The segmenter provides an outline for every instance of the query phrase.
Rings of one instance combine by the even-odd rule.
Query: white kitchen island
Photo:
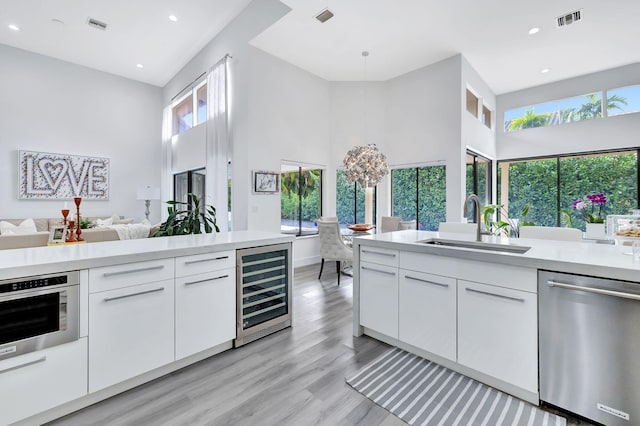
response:
[[[539,404],[538,358],[538,270],[545,270],[636,282],[640,280],[640,263],[624,252],[631,252],[630,247],[588,243],[525,239],[509,239],[484,236],[483,242],[501,245],[531,247],[524,254],[424,244],[425,240],[437,238],[449,240],[474,241],[475,235],[453,234],[409,230],[354,238],[354,259],[353,314],[354,336],[364,334],[407,350],[535,404]]]
[[[78,339],[15,356],[15,345],[0,345],[6,352],[0,352],[0,425],[21,422],[28,424],[40,424],[89,405],[231,348],[236,337],[236,250],[293,243],[294,237],[274,233],[246,231],[224,233],[167,237],[0,251],[0,283],[19,278],[43,276],[72,271],[79,276],[78,306],[72,312],[77,312]]]

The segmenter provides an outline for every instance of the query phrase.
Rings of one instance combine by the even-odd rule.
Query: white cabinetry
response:
[[[360,320],[362,325],[373,330],[393,338],[398,338],[398,268],[367,262],[361,262],[359,271],[360,287]]]
[[[174,361],[174,295],[173,258],[166,261],[134,263],[90,270],[89,323],[89,391],[94,392],[123,381]]]
[[[236,336],[236,303],[235,252],[226,252],[176,258],[176,302],[175,334],[176,343],[175,350],[176,360],[213,347],[219,344],[233,340]],[[191,275],[190,272],[201,272],[208,269],[208,272]]]
[[[537,362],[537,295],[522,291],[461,280],[458,283],[458,304],[459,312],[458,335],[458,363],[535,393],[538,391]]]
[[[43,411],[81,397],[87,394],[87,338],[82,338],[76,341],[5,360],[0,362],[0,425],[9,424]]]
[[[451,360],[456,362],[456,279],[401,269],[400,273],[399,294],[399,340],[408,344]]]

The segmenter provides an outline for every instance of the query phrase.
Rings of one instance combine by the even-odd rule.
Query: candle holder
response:
[[[63,225],[67,226],[67,218],[69,214],[70,210],[68,209],[62,209],[61,211],[63,218]]]
[[[84,241],[84,238],[81,237],[82,232],[81,227],[80,205],[81,204],[82,198],[80,197],[75,197],[74,200],[77,210],[77,222],[76,237],[76,241]]]
[[[69,233],[68,237],[65,241],[69,243],[78,241],[76,237],[74,232],[74,228],[75,222],[72,220],[70,220],[69,223]]]

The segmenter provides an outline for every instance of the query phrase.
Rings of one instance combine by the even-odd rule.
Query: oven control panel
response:
[[[18,291],[52,286],[64,284],[67,284],[68,280],[68,276],[66,274],[62,275],[52,276],[47,277],[15,281],[3,284],[0,284],[0,293],[5,293]]]

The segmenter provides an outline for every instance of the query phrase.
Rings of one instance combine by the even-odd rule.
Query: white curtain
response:
[[[215,207],[217,216],[217,224],[222,232],[229,230],[228,215],[228,160],[230,156],[229,127],[228,55],[220,61],[214,65],[207,76],[208,100],[207,99],[208,117],[206,124],[206,176],[205,181],[206,203]]]
[[[172,108],[170,104],[163,109],[162,140],[162,153],[161,176],[161,217],[162,221],[166,220],[168,215],[166,201],[173,199],[173,184],[172,161]]]

